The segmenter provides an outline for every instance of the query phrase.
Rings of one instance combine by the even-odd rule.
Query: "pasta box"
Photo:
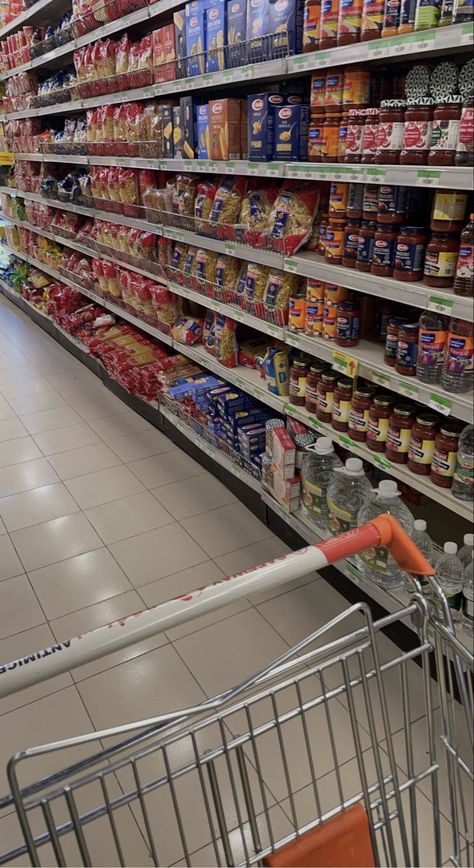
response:
[[[228,57],[227,65],[231,68],[246,64],[246,21],[247,11],[246,0],[228,0],[226,7],[227,27]]]
[[[275,110],[274,148],[273,159],[289,161],[303,161],[307,160],[308,138],[308,132],[310,116],[309,105],[286,105]]]
[[[268,0],[247,0],[246,34],[247,46],[247,62],[257,62],[267,60],[267,49],[269,41],[268,37],[269,17],[269,4]]]
[[[274,108],[282,105],[284,101],[282,96],[276,93],[261,93],[247,96],[248,159],[252,161],[267,161],[273,159],[274,143]]]
[[[226,9],[226,0],[213,0],[206,10],[206,72],[215,72],[226,68],[225,57],[225,46],[227,42]]]
[[[269,0],[268,5],[268,31],[271,41],[269,57],[283,57],[289,54],[301,53],[302,47],[302,41],[304,14],[304,0]]]
[[[152,36],[153,52],[153,63],[155,70],[155,82],[169,81],[177,78],[176,59],[175,30],[174,24],[169,24],[153,32]]]
[[[159,106],[159,113],[161,117],[163,134],[163,142],[164,158],[174,158],[173,125],[173,107],[169,106]]]
[[[173,18],[175,41],[175,46],[178,71],[178,77],[184,77],[186,74],[186,56],[187,52],[186,47],[185,20],[183,11],[178,11],[173,14]]]
[[[209,159],[209,108],[208,103],[196,106],[196,126],[197,148],[197,155],[198,159]]]
[[[180,105],[172,109],[173,115],[173,144],[174,158],[183,158],[183,129],[182,110]]]
[[[180,97],[181,119],[183,134],[182,150],[184,159],[192,159],[195,157],[196,147],[196,134],[195,125],[194,104],[192,96]]]
[[[206,24],[206,6],[199,0],[195,0],[185,5],[185,40],[187,57],[186,64],[187,76],[193,76],[204,73],[205,69]]]
[[[213,160],[226,160],[240,159],[241,143],[240,125],[241,121],[241,100],[231,98],[229,99],[213,100],[209,102],[209,129],[210,149],[209,158]]]

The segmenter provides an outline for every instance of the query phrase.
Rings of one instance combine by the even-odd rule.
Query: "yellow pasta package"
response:
[[[240,159],[241,153],[241,101],[237,99],[221,99],[209,101],[209,127],[210,149],[209,156],[210,160],[226,161],[234,159]]]

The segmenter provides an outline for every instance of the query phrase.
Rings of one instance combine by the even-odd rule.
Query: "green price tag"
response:
[[[382,468],[388,470],[393,468],[391,462],[382,456],[376,453],[373,453],[372,456],[374,463],[378,465]]]
[[[421,169],[417,171],[417,183],[424,186],[431,186],[436,184],[440,181],[441,175],[440,171],[425,169]]]
[[[441,413],[446,416],[450,415],[452,408],[452,401],[442,396],[432,393],[429,398],[429,407]]]
[[[298,262],[296,259],[290,258],[285,258],[284,261],[284,270],[290,272],[294,273],[297,272],[298,266]]]
[[[355,447],[356,445],[354,441],[349,437],[345,435],[341,434],[338,438],[339,442],[343,445],[350,449]]]
[[[452,311],[454,304],[454,298],[450,298],[445,296],[434,295],[430,295],[428,302],[428,309],[444,314],[452,315]]]
[[[358,360],[349,355],[337,350],[333,350],[332,356],[333,358],[333,367],[344,374],[353,379],[357,377],[358,369]]]

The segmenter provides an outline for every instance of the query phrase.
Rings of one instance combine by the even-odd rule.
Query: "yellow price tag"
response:
[[[0,166],[4,165],[6,166],[10,166],[14,165],[15,158],[14,153],[10,152],[0,152]]]
[[[345,374],[352,379],[357,378],[358,368],[358,360],[349,355],[334,349],[332,354],[333,358],[333,365],[335,369]]]

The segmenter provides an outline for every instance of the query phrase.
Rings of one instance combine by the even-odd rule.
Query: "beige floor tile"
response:
[[[0,420],[6,419],[10,418],[15,417],[15,412],[10,403],[5,400],[0,398]]]
[[[48,625],[44,623],[0,641],[0,659],[3,664],[25,658],[41,650],[56,644],[56,638]],[[48,695],[71,685],[72,681],[70,674],[64,674],[48,679],[41,683],[29,688],[24,689],[0,700],[0,716],[18,707],[24,706],[44,696]],[[41,662],[37,664],[33,661],[29,661],[28,666],[41,666]]]
[[[79,511],[79,507],[61,482],[36,488],[20,493],[0,498],[0,513],[8,531],[12,531]]]
[[[13,532],[12,540],[27,571],[34,570],[53,563],[102,547],[102,542],[83,514],[73,514]]]
[[[14,577],[23,573],[24,569],[10,538],[5,532],[0,535],[0,581]]]
[[[30,379],[26,379],[22,376],[13,376],[1,385],[1,392],[8,401],[13,398],[28,396],[51,391],[51,385],[42,377],[35,376]],[[17,371],[22,371],[20,367]]]
[[[22,383],[31,381],[31,379],[38,378],[38,370],[32,365],[26,364],[20,367],[9,369],[4,369],[0,370],[0,391],[4,392],[2,387],[7,385],[20,382]],[[48,383],[48,388],[52,388],[51,387]]]
[[[286,650],[288,646],[254,609],[243,612],[175,642],[176,649],[208,696],[212,696],[226,689],[233,687],[249,677],[265,665],[271,662]]]
[[[9,441],[18,438],[27,436],[28,432],[19,419],[15,418],[0,420],[0,442]]]
[[[134,614],[143,610],[143,601],[136,591],[129,591],[105,600],[101,602],[51,621],[51,627],[58,641],[62,641]],[[149,638],[131,645],[119,651],[107,655],[97,660],[74,669],[72,675],[75,681],[81,681],[124,662],[140,656],[154,649],[166,644],[168,640],[164,634],[157,634]]]
[[[198,476],[152,490],[154,495],[178,521],[225,505],[234,501],[235,497],[222,483],[209,473],[204,473]]]
[[[49,461],[61,479],[67,479],[102,470],[119,465],[120,460],[105,443],[98,442],[90,445],[77,448],[58,453],[49,457]]]
[[[169,644],[79,683],[78,689],[97,730],[174,711],[187,706],[197,704],[205,698],[202,691],[176,652]]]
[[[37,570],[30,571],[29,577],[33,587],[49,620],[83,608],[130,590],[130,583],[116,562],[105,547],[82,554]]]
[[[216,557],[237,549],[247,544],[257,542],[272,535],[271,531],[261,522],[240,502],[235,502],[203,514],[182,521],[183,526],[211,557]]]
[[[125,465],[121,465],[68,479],[65,484],[82,509],[93,507],[111,501],[138,493],[145,490],[144,487],[134,474]]]
[[[46,432],[34,435],[34,440],[41,450],[43,454],[47,456],[67,451],[99,442],[101,438],[85,423]]]
[[[28,414],[56,408],[62,406],[67,406],[66,400],[54,390],[50,390],[30,395],[13,398],[9,398],[9,403],[15,412],[19,415]]]
[[[136,433],[114,439],[109,441],[109,445],[122,461],[126,463],[170,451],[176,448],[172,441],[155,428],[151,430],[141,431]]]
[[[31,437],[27,436],[0,443],[0,467],[8,467],[14,464],[42,457],[42,453]]]
[[[132,470],[148,488],[164,485],[202,474],[204,468],[181,450],[173,450],[162,455],[146,458],[131,462],[130,466]]]
[[[133,585],[137,587],[157,579],[162,578],[208,560],[205,553],[192,539],[181,526],[175,523],[111,544],[110,550],[129,578]]]
[[[74,402],[74,408],[81,416],[85,421],[89,421],[124,412],[128,412],[129,409],[125,403],[111,393],[105,393],[99,398],[95,398],[84,401]]]
[[[53,483],[59,481],[57,475],[47,460],[48,459],[42,457],[0,469],[0,497],[4,497],[26,491]]]
[[[63,407],[59,407],[52,409],[29,413],[21,415],[21,420],[29,433],[36,434],[51,430],[55,430],[59,428],[64,428],[81,423],[81,417],[74,411],[72,407],[66,405]]]
[[[26,575],[18,575],[13,578],[0,582],[0,638],[5,638],[38,625],[45,621],[44,615]]]
[[[91,426],[101,438],[108,442],[113,439],[146,430],[150,430],[152,427],[145,419],[130,409],[128,412],[122,412],[103,418],[89,421]]]
[[[150,492],[145,491],[138,494],[123,498],[86,510],[86,515],[106,544],[114,542],[169,524],[173,523],[173,517],[158,503]]]

